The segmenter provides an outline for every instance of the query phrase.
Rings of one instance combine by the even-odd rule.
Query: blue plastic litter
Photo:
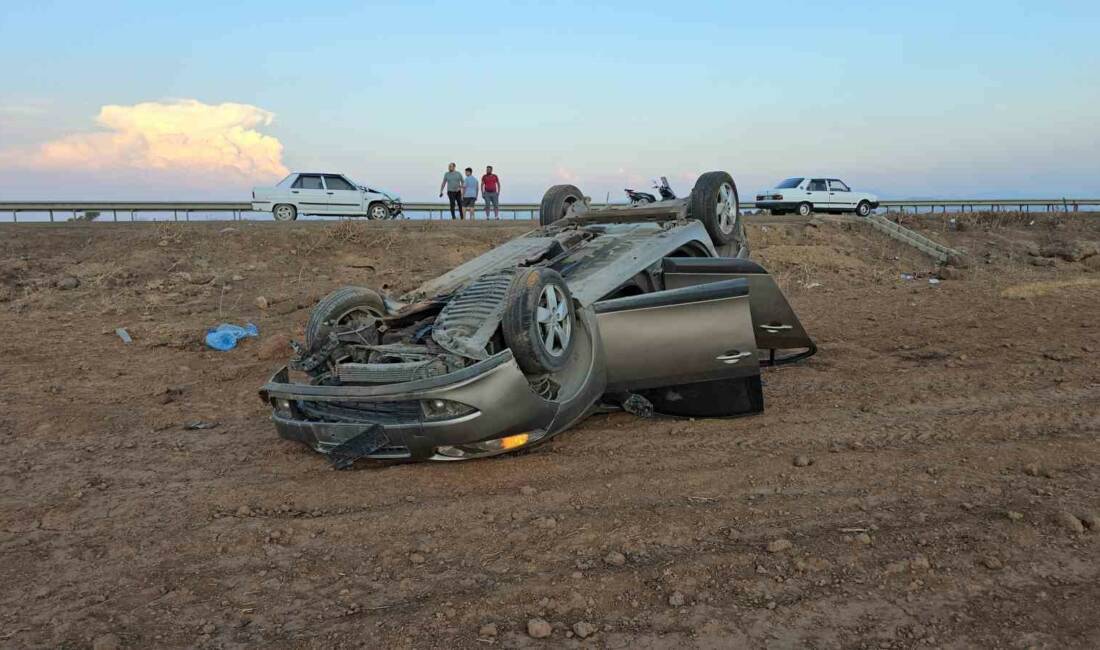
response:
[[[208,347],[221,351],[227,351],[236,347],[238,340],[247,337],[257,337],[259,333],[257,326],[250,322],[244,327],[223,322],[216,327],[208,329],[205,340]]]

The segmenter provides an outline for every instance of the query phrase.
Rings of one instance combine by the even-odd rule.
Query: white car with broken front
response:
[[[346,216],[357,216],[380,220],[391,219],[400,216],[403,210],[400,198],[392,193],[379,189],[357,184],[344,175],[331,173],[292,173],[274,187],[255,187],[252,192],[252,210],[271,213],[276,221],[294,221],[299,215]]]

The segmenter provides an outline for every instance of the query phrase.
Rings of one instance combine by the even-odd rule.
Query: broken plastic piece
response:
[[[125,344],[131,344],[133,341],[131,337],[125,328],[120,327],[116,328],[115,332],[123,342]]]
[[[216,327],[208,330],[206,334],[205,341],[208,347],[221,351],[225,351],[233,349],[241,338],[258,336],[259,332],[256,325],[249,323],[244,327],[226,323],[222,323]]]

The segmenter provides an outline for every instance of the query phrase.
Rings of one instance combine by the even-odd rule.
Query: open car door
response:
[[[741,278],[606,300],[594,303],[608,376],[608,393],[636,393],[647,399],[658,413],[681,416],[726,417],[760,412],[763,408],[759,363],[749,303],[749,282]]]
[[[756,347],[761,351],[761,364],[766,365],[778,365],[802,360],[816,353],[816,346],[805,330],[771,275],[760,265],[748,259],[723,258],[665,258],[662,265],[665,289],[680,289],[739,279],[747,282]]]

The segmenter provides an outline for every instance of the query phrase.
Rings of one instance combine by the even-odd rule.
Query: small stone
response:
[[[548,638],[552,633],[552,627],[549,622],[538,618],[530,619],[527,623],[527,631],[529,636],[537,639]]]
[[[1100,530],[1100,515],[1096,512],[1089,512],[1084,514],[1079,518],[1087,529],[1094,531]]]
[[[92,645],[92,650],[118,650],[121,646],[121,639],[115,634],[109,633],[98,636],[94,639]]]
[[[246,517],[251,516],[252,512],[250,508],[246,505],[241,505],[243,506],[238,507],[236,511],[236,515],[240,517]]]
[[[550,529],[555,528],[557,524],[556,520],[552,517],[539,517],[534,520],[533,523],[536,527],[543,529]]]
[[[887,564],[884,570],[886,574],[895,574],[904,572],[910,568],[910,564],[908,560],[899,560]]]
[[[586,638],[594,634],[598,631],[598,628],[594,625],[585,621],[579,621],[572,626],[573,633],[578,637],[582,639]]]
[[[793,545],[789,540],[780,538],[770,541],[767,545],[767,551],[771,553],[778,553],[790,549]]]
[[[999,558],[992,556],[987,556],[981,559],[981,564],[991,570],[998,570],[1004,567]]]
[[[478,638],[491,638],[496,637],[498,633],[497,626],[493,623],[483,624],[479,629],[478,634]]]
[[[418,553],[414,553],[409,556],[410,562],[415,565],[420,565],[425,563],[426,559],[422,554]]]
[[[797,467],[805,467],[809,466],[813,464],[813,459],[808,456],[804,455],[796,455],[793,460],[793,465]]]
[[[1024,466],[1023,470],[1026,475],[1033,476],[1040,476],[1040,466],[1036,463],[1029,463]]]
[[[258,296],[254,302],[257,307],[262,310],[266,310],[269,306],[269,302],[266,297],[262,296]]]
[[[524,486],[519,490],[523,496],[532,496],[536,494],[537,490],[530,486]]]
[[[56,287],[61,290],[70,290],[78,288],[80,286],[80,282],[78,278],[71,276],[64,276],[56,282]]]
[[[910,568],[915,571],[928,570],[932,567],[927,557],[921,554],[916,554],[910,561]]]
[[[685,602],[685,598],[683,594],[678,591],[674,591],[668,598],[668,605],[675,607],[679,607],[683,606]]]
[[[864,545],[872,545],[872,539],[868,533],[864,532],[856,535],[855,540]]]
[[[1080,533],[1084,532],[1084,523],[1071,513],[1063,510],[1055,514],[1055,522],[1062,527],[1074,533]]]
[[[1023,520],[1024,516],[1022,513],[1015,511],[1007,511],[1005,514],[1008,519],[1012,521],[1019,521]]]
[[[206,623],[201,629],[202,633],[207,635],[212,634],[216,631],[216,626],[211,623]]]
[[[626,558],[621,552],[615,551],[611,551],[605,556],[604,561],[608,564],[614,566],[623,566],[626,562]]]

